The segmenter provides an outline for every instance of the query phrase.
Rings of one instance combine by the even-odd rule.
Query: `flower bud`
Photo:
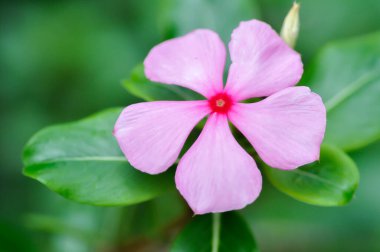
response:
[[[298,3],[294,2],[292,7],[284,20],[281,31],[281,36],[288,45],[293,48],[295,45],[298,37],[299,29],[299,12],[300,6]]]

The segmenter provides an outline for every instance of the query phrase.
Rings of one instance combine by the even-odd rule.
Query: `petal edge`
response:
[[[123,110],[115,125],[114,134],[124,154],[132,166],[141,171],[151,174],[155,174],[163,172],[173,165],[177,158],[187,138],[191,131],[200,120],[209,113],[209,107],[207,101],[179,101],[177,102],[148,102],[140,103],[129,106]]]
[[[241,22],[239,26],[233,31],[229,47],[232,63],[230,67],[227,81],[226,88],[237,100],[242,100],[257,97],[265,97],[273,94],[285,88],[295,85],[301,78],[303,71],[303,66],[300,55],[286,44],[274,30],[266,23],[256,20]]]
[[[226,52],[224,44],[218,35],[213,31],[205,29],[198,29],[183,36],[165,41],[151,49],[144,62],[146,77],[152,81],[167,84],[179,85],[193,90],[208,98],[223,89],[223,75],[226,57]]]
[[[264,162],[274,168],[285,169],[294,169],[319,159],[320,147],[323,140],[326,126],[326,110],[321,98],[318,94],[312,93],[308,87],[289,87],[259,102],[250,104],[236,104],[229,115],[230,120],[246,137],[255,149]]]
[[[254,160],[237,142],[230,131],[226,115],[218,115],[214,113],[210,115],[203,131],[197,140],[180,161],[175,176],[177,188],[193,210],[195,214],[203,214],[213,212],[222,212],[240,209],[253,202],[258,196],[261,190],[262,182],[262,178]]]

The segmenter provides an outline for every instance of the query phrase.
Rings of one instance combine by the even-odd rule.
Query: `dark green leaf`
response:
[[[165,38],[182,35],[195,29],[204,28],[208,28],[217,32],[225,42],[229,41],[232,30],[237,27],[240,21],[247,20],[259,17],[259,9],[256,1],[250,0],[237,0],[233,1],[227,0],[183,0],[179,1],[175,0],[163,0],[162,3],[161,19],[160,19],[164,35]]]
[[[354,150],[365,146],[375,141],[380,138],[380,107],[378,103],[380,96],[380,32],[366,36],[341,42],[333,43],[324,48],[318,56],[311,67],[306,71],[304,82],[310,86],[312,90],[321,95],[325,103],[328,112],[327,117],[327,127],[325,141],[333,144],[345,150]]]
[[[351,158],[338,148],[322,144],[320,160],[297,169],[288,171],[276,169],[264,166],[265,173],[273,185],[281,191],[298,200],[311,204],[325,206],[337,206],[347,204],[353,197],[359,182],[359,174],[356,165]]]
[[[150,199],[167,190],[172,184],[172,174],[168,173],[156,176],[141,173],[132,167],[123,156],[116,141],[112,135],[113,126],[121,109],[111,109],[77,122],[46,128],[35,135],[25,147],[23,159],[25,167],[24,174],[39,181],[52,190],[69,199],[84,203],[96,205],[125,205],[137,203]]]
[[[230,251],[239,252],[253,252],[258,251],[256,244],[250,229],[240,215],[234,212],[229,212],[221,214],[212,214],[197,216],[191,221],[177,237],[171,249],[171,252],[232,252]]]
[[[129,92],[135,96],[142,99],[146,101],[175,100],[197,100],[202,99],[202,96],[188,89],[181,87],[173,85],[162,84],[150,82],[145,76],[144,72],[144,68],[142,64],[136,66],[133,70],[131,74],[130,79],[124,81],[123,85],[126,89]]]

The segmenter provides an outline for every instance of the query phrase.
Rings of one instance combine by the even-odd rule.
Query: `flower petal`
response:
[[[176,173],[176,184],[178,189],[182,195],[196,214],[202,214],[212,212],[221,212],[240,209],[253,202],[258,196],[261,190],[262,180],[260,172],[257,168],[256,164],[252,157],[247,153],[241,147],[234,138],[229,128],[226,115],[210,114],[210,116],[201,134],[195,143],[183,157],[180,161]]]
[[[226,87],[226,90],[232,94],[236,100],[243,100],[248,98],[268,96],[284,88],[295,85],[301,78],[303,71],[303,65],[299,54],[289,47],[268,24],[255,20],[245,22],[241,22],[238,28],[233,31],[229,45],[232,63],[229,70],[229,74]]]
[[[166,41],[154,47],[150,52],[144,62],[146,77],[152,81],[183,86],[198,92],[208,98],[223,89],[223,75],[226,55],[226,51],[223,43],[218,35],[214,31],[203,29],[192,31],[184,36]]]
[[[165,171],[175,162],[187,138],[191,131],[200,120],[209,113],[209,107],[207,101],[180,101],[178,102],[148,102],[135,104],[125,108],[119,117],[115,125],[114,134],[124,154],[132,166],[146,173],[155,174]]]
[[[320,146],[324,136],[326,124],[326,111],[320,96],[311,92],[309,88],[305,87],[291,87],[278,92],[262,101],[250,104],[236,104],[228,115],[232,122],[248,139],[264,162],[274,168],[287,169],[293,169],[319,159]]]

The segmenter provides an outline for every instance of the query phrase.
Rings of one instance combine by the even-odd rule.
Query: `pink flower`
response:
[[[324,136],[326,121],[326,113],[321,98],[307,87],[293,87],[301,78],[303,71],[303,65],[299,54],[287,46],[272,28],[265,23],[255,20],[240,23],[233,32],[229,48],[232,60],[226,85],[223,85],[223,74],[225,66],[226,50],[219,36],[212,31],[204,29],[196,30],[184,36],[166,41],[154,47],[145,60],[145,75],[152,81],[183,86],[202,94],[208,100],[146,102],[132,105],[124,109],[116,123],[114,134],[125,156],[135,168],[146,173],[155,174],[166,171],[177,159],[188,135],[199,121],[208,114],[206,125],[197,140],[179,161],[175,178],[177,188],[196,214],[226,211],[240,209],[253,202],[259,195],[262,185],[262,177],[253,158],[242,148],[232,135],[229,125],[229,121],[248,139],[263,161],[272,167],[286,170],[293,169],[319,159],[320,146]],[[268,97],[262,101],[248,104],[241,101],[255,97]]]

